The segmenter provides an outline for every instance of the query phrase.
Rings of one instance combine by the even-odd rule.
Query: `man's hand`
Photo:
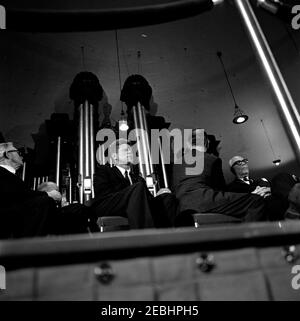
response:
[[[162,188],[157,192],[156,196],[158,196],[165,193],[171,193],[171,190],[167,188]]]
[[[254,194],[261,196],[265,198],[271,195],[271,191],[270,187],[265,187],[257,186],[255,190],[251,193]]]
[[[55,190],[54,190],[47,192],[48,196],[52,198],[54,201],[59,202],[61,201],[62,197],[61,193]]]

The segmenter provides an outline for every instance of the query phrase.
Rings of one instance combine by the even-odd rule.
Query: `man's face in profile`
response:
[[[12,145],[13,146],[9,147],[6,153],[8,158],[9,158],[9,161],[14,168],[17,169],[23,165],[23,157],[21,155],[19,150]]]

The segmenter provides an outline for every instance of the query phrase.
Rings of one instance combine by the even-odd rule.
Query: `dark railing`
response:
[[[200,228],[156,229],[124,231],[101,233],[90,235],[78,235],[12,240],[4,240],[0,242],[0,264],[5,266],[7,270],[20,268],[92,262],[115,259],[124,259],[138,257],[160,256],[164,255],[224,250],[252,247],[268,247],[300,244],[300,221],[287,222],[254,223]]]

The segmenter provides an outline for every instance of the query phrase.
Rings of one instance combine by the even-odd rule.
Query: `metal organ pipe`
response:
[[[136,134],[137,144],[139,160],[139,166],[140,172],[144,178],[145,180],[146,178],[146,171],[144,165],[146,161],[145,158],[143,150],[142,143],[140,139],[139,130],[138,130],[140,127],[138,119],[137,110],[136,106],[134,106],[133,109],[134,122]]]
[[[60,185],[60,167],[61,151],[61,138],[62,137],[58,136],[57,141],[57,147],[56,164],[56,183],[59,188]]]
[[[95,166],[94,159],[93,159],[95,155],[94,150],[94,143],[93,120],[93,107],[87,100],[79,106],[80,110],[80,118],[79,135],[80,139],[79,162],[80,190],[80,199],[81,203],[85,203],[89,201],[93,196],[93,175],[95,171],[94,166]]]
[[[103,89],[99,82],[97,76],[90,72],[85,71],[76,75],[70,88],[70,98],[74,100],[76,111],[78,118],[79,147],[78,160],[79,165],[78,168],[78,177],[79,199],[80,203],[87,203],[94,197],[93,184],[93,178],[95,171],[95,149],[94,140],[95,136],[94,127],[94,117],[98,103],[103,98]]]
[[[79,160],[78,158],[79,166],[78,182],[79,194],[79,200],[82,205],[83,201],[83,179],[84,175],[83,170],[83,158],[82,160],[84,142],[83,141],[84,137],[83,120],[84,122],[83,115],[83,105],[80,105],[79,108]]]
[[[95,158],[94,139],[94,109],[93,105],[90,105],[89,116],[89,127],[90,133],[89,131],[90,147],[90,162],[91,166],[90,168],[91,186],[91,196],[93,199],[94,195],[93,180],[95,172]]]

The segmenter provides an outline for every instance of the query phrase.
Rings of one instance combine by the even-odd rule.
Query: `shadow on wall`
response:
[[[24,123],[26,122],[20,120],[20,125],[18,125],[14,126],[4,133],[5,141],[10,141],[28,147],[33,147],[33,141],[31,137],[31,135],[32,129],[37,127],[37,124],[33,123]]]

